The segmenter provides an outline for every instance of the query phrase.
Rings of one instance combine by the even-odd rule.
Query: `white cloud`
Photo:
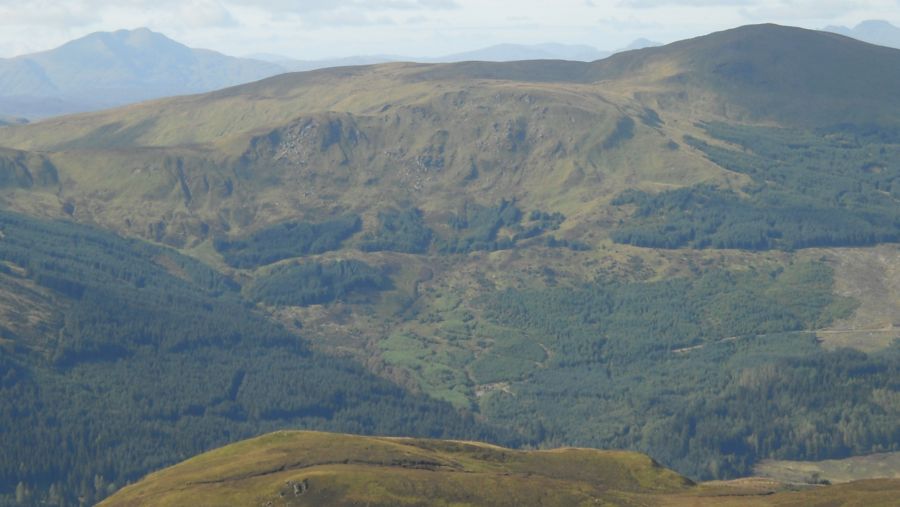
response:
[[[291,13],[296,14],[307,14],[325,11],[331,11],[352,10],[361,12],[372,11],[399,11],[422,10],[440,10],[459,9],[459,4],[454,0],[309,0],[301,1],[279,0],[259,0],[252,2],[240,2],[245,5],[250,5],[277,14]]]
[[[826,20],[837,19],[859,11],[869,9],[880,5],[888,7],[882,15],[887,15],[891,13],[889,4],[900,4],[894,0],[882,1],[855,2],[844,0],[779,0],[781,1],[758,2],[752,3],[742,8],[741,12],[749,19],[756,20],[777,20],[784,24],[805,20]]]
[[[105,27],[119,22],[128,27],[137,26],[149,26],[164,32],[182,32],[201,29],[231,27],[239,29],[240,24],[227,6],[215,0],[188,0],[176,1],[161,0],[154,8],[148,7],[141,9],[143,16],[137,17],[135,13],[135,8],[124,4],[105,10],[100,22]]]
[[[12,2],[5,0],[0,0],[0,25],[7,26],[42,26],[64,28],[89,24],[99,19],[98,13],[90,9],[82,2],[58,2],[42,0],[37,0],[30,2]]]
[[[668,6],[693,7],[730,7],[742,5],[752,5],[760,2],[756,0],[620,0],[618,5],[627,8],[647,9]]]

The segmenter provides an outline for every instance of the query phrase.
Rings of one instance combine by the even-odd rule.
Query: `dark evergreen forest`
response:
[[[38,324],[0,330],[0,503],[14,503],[16,491],[29,502],[56,505],[88,505],[149,472],[222,444],[280,428],[309,428],[358,433],[470,438],[516,443],[445,404],[407,392],[371,374],[352,361],[324,355],[262,316],[240,298],[240,286],[197,262],[170,250],[68,222],[49,222],[0,211],[0,291],[13,290],[50,301],[51,309]]]
[[[577,289],[509,290],[484,299],[488,319],[511,330],[500,338],[496,353],[507,360],[493,362],[506,367],[484,380],[510,382],[509,391],[494,391],[483,406],[485,415],[495,420],[511,421],[530,439],[550,444],[645,450],[665,464],[701,480],[751,474],[753,463],[763,458],[816,460],[900,449],[900,405],[894,401],[900,391],[900,342],[885,352],[871,355],[848,349],[825,351],[810,330],[823,326],[853,311],[853,301],[832,296],[831,269],[820,263],[797,263],[782,271],[709,272],[697,278],[648,283],[594,282]],[[544,356],[535,349],[527,357],[527,344],[538,344],[553,352],[538,369],[534,364]]]
[[[709,159],[724,168],[747,176],[752,181],[738,192],[707,185],[699,185],[655,194],[633,191],[624,192],[613,203],[619,205],[633,205],[636,209],[633,217],[612,234],[616,242],[655,248],[732,248],[753,250],[792,249],[828,246],[861,246],[900,241],[900,132],[892,129],[846,125],[817,131],[741,126],[712,123],[703,126],[712,137],[729,143],[734,147],[726,148],[689,137],[685,142],[705,153]]]

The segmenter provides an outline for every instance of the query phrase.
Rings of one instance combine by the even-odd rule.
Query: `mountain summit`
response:
[[[662,108],[698,108],[734,119],[773,119],[792,124],[838,123],[863,121],[892,120],[900,107],[900,99],[895,90],[900,89],[900,51],[864,43],[838,34],[770,24],[744,26],[655,48],[618,54],[595,64],[591,77],[597,80],[615,80],[625,85],[631,93],[653,101]]]
[[[132,102],[168,96],[204,92],[264,78],[284,71],[278,65],[254,60],[230,57],[213,51],[190,48],[149,29],[139,29],[95,33],[67,43],[55,49],[0,61],[0,110],[9,115],[40,117],[111,107]]]
[[[868,20],[860,23],[854,27],[850,28],[843,26],[828,26],[823,30],[855,38],[865,42],[895,48],[900,48],[900,29],[889,22],[884,20]]]

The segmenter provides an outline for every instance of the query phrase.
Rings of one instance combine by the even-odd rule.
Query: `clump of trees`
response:
[[[627,191],[612,202],[617,205],[634,205],[634,216],[611,235],[616,242],[656,248],[733,248],[753,250],[788,249],[829,246],[858,246],[900,241],[900,163],[900,146],[894,130],[845,126],[815,132],[799,130],[741,126],[713,123],[704,126],[710,135],[740,146],[740,151],[712,145],[691,137],[684,139],[688,144],[702,151],[714,162],[727,169],[750,176],[752,183],[742,189],[742,195],[730,190],[702,184],[652,195],[644,192]]]
[[[312,262],[279,266],[257,279],[247,287],[246,294],[250,299],[275,305],[298,306],[306,306],[314,304],[322,304],[345,298],[353,294],[362,294],[385,290],[392,288],[391,280],[378,269],[360,261],[352,260],[342,260],[330,263]]]
[[[213,243],[214,247],[229,265],[239,268],[252,268],[269,264],[285,259],[321,253],[339,249],[345,240],[360,230],[362,222],[358,216],[343,216],[335,219],[317,223],[294,221],[279,223],[257,231],[245,237],[233,239],[223,238],[216,238]]]
[[[379,222],[378,227],[375,231],[364,235],[360,244],[360,249],[367,252],[376,251],[392,251],[410,253],[424,253],[429,249],[433,236],[432,230],[425,225],[421,210],[413,208],[402,210],[386,210],[379,213],[378,218]]]

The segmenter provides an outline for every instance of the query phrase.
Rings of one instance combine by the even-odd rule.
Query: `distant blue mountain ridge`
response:
[[[553,59],[583,61],[601,60],[617,52],[661,45],[648,39],[639,39],[617,51],[603,51],[591,46],[550,43],[529,45],[517,44],[501,44],[475,50],[438,57],[411,57],[392,55],[363,55],[321,60],[299,60],[273,54],[262,54],[239,58],[208,50],[191,48],[146,28],[93,33],[51,50],[0,60],[0,125],[66,114],[98,110],[163,97],[205,92],[254,81],[282,73],[340,66],[377,64],[395,61],[413,61],[427,63],[441,63],[465,61],[504,61]],[[900,29],[884,20],[869,20],[852,27],[830,26],[823,29],[875,44],[900,48]]]
[[[828,26],[823,30],[851,37],[869,43],[900,49],[900,29],[887,21],[881,20],[868,20],[860,23],[853,28],[849,28],[844,26]]]
[[[203,92],[257,80],[284,72],[283,67],[267,62],[231,57],[212,51],[190,48],[145,28],[95,33],[67,43],[52,50],[0,60],[0,116],[35,118],[100,109],[161,97]]]
[[[592,61],[612,54],[586,45],[545,44],[531,45],[504,44],[464,53],[435,58],[414,58],[388,55],[356,56],[326,60],[302,61],[276,55],[263,54],[245,58],[232,57],[214,51],[191,48],[146,28],[93,33],[51,50],[0,60],[0,125],[66,114],[98,110],[163,97],[205,92],[254,81],[286,72],[311,70],[329,67],[383,63],[393,61],[448,62],[468,60],[498,61],[548,59]],[[646,46],[655,44],[644,39],[634,43]]]

